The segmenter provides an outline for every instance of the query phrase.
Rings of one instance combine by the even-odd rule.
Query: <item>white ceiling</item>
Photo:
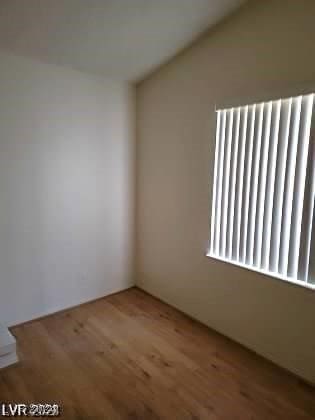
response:
[[[201,33],[240,6],[245,0],[22,0],[0,0],[0,47],[17,54],[37,58],[45,62],[67,66],[86,72],[131,81],[138,80],[180,51]]]

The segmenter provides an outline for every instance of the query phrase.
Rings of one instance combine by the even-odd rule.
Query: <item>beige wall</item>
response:
[[[205,36],[197,43],[137,86],[137,142],[137,267],[136,280],[139,286],[201,321],[310,381],[315,382],[315,292],[210,259],[205,256],[208,243],[210,198],[209,192],[212,181],[214,142],[214,128],[213,111],[216,102],[241,96],[255,96],[255,93],[315,81],[315,56],[314,52],[315,30],[315,2],[311,0],[266,0],[251,2],[229,19]]]

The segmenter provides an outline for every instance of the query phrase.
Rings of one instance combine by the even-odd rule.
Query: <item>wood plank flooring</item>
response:
[[[172,420],[199,419],[225,419],[298,420],[315,418],[315,391],[291,375],[219,334],[192,320],[173,308],[137,289],[132,289],[14,328],[12,332],[17,338],[21,363],[0,372],[0,401],[25,403],[36,402],[56,402],[62,406],[61,419],[168,419]]]

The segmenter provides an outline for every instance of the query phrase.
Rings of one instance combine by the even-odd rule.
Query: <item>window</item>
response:
[[[315,289],[315,262],[311,256],[315,254],[315,237],[312,227],[314,216],[315,176],[315,149],[312,135],[312,118],[314,102],[314,93],[296,97],[225,109],[216,110],[216,141],[213,185],[210,246],[208,256],[231,263],[301,285]]]

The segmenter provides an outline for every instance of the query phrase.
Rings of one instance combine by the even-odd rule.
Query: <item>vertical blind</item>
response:
[[[315,148],[312,133],[312,122],[314,102],[314,93],[290,98],[231,108],[216,110],[216,140],[211,221],[211,234],[209,256],[229,262],[315,289],[315,273],[314,260],[315,244],[313,228],[315,187]]]

